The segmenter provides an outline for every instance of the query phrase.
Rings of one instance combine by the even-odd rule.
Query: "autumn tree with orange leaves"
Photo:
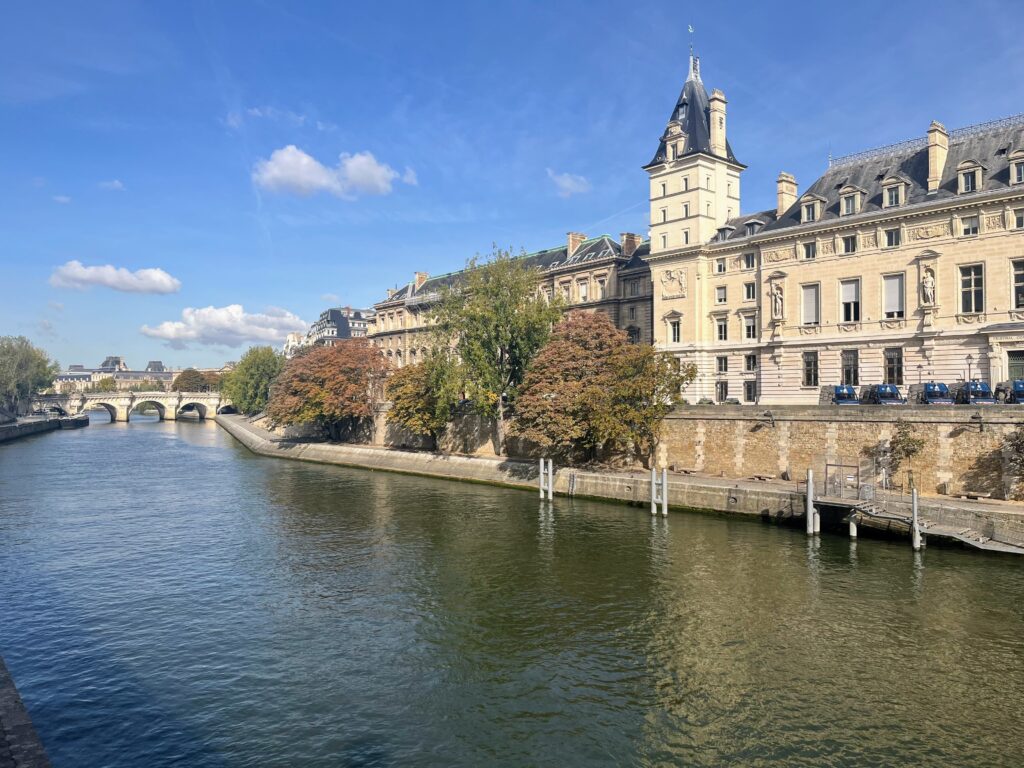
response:
[[[267,414],[274,422],[285,425],[318,424],[335,440],[339,439],[343,427],[354,427],[359,421],[371,418],[382,399],[384,382],[388,366],[380,350],[365,339],[340,340],[333,346],[318,346],[309,348],[287,362],[271,389]]]

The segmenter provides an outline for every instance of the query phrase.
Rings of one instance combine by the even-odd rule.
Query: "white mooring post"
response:
[[[539,492],[541,501],[545,499],[545,475],[546,463],[544,458],[539,458]]]
[[[912,490],[911,500],[912,504],[911,539],[912,548],[915,552],[920,550],[922,545],[918,514],[918,493],[916,488]]]
[[[849,535],[851,539],[856,539],[858,534],[856,520],[851,516],[849,523]]]
[[[553,491],[554,477],[553,460],[548,458],[548,501],[553,500]]]
[[[667,517],[668,511],[668,499],[667,476],[667,468],[663,467],[661,477],[661,515]]]
[[[814,531],[814,524],[815,512],[813,503],[814,489],[813,470],[808,467],[806,479],[806,498],[805,513],[806,535],[813,535]]]
[[[652,516],[657,514],[657,476],[655,467],[651,466],[650,491],[650,508]]]

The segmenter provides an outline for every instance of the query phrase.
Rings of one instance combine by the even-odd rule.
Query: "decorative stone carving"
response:
[[[788,247],[764,252],[764,258],[766,262],[775,263],[786,261],[795,258],[795,251],[793,247]]]
[[[686,298],[688,289],[687,280],[687,271],[684,267],[675,269],[668,269],[663,272],[660,279],[662,286],[662,299]]]
[[[784,294],[782,286],[780,282],[776,281],[771,285],[772,320],[781,320],[784,316]]]
[[[927,240],[951,235],[950,225],[947,221],[933,224],[919,227],[910,230],[909,235],[909,239],[913,241]]]
[[[1004,222],[1002,213],[998,214],[987,215],[985,218],[985,224],[986,230],[1002,230]]]
[[[834,240],[828,239],[819,242],[817,250],[823,255],[831,255],[835,253]]]
[[[862,248],[867,249],[871,249],[877,247],[877,235],[873,232],[869,232],[862,235]]]
[[[936,285],[935,274],[931,267],[925,267],[921,283],[922,300],[924,304],[931,305],[935,304],[935,289]]]
[[[979,324],[986,321],[986,316],[983,314],[958,314],[956,317],[958,324]]]
[[[852,332],[860,330],[860,323],[852,323],[841,323],[837,326],[840,331],[845,333]]]
[[[905,320],[899,319],[882,319],[880,322],[881,327],[885,329],[901,329],[907,326]]]
[[[1024,320],[1024,310],[1009,310],[1007,314],[1008,314],[1009,318],[1015,320],[1020,321]]]
[[[813,335],[821,333],[821,325],[800,325],[799,328],[801,335]]]

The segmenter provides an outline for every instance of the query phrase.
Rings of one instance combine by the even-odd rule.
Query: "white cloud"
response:
[[[283,110],[270,106],[263,106],[261,107],[254,107],[246,109],[246,115],[251,117],[281,121],[297,126],[303,126],[306,122],[307,116],[303,114],[293,112],[289,110]]]
[[[119,268],[111,265],[87,266],[76,260],[72,260],[54,270],[49,279],[50,284],[56,287],[82,290],[95,286],[105,287],[124,292],[155,294],[166,294],[178,292],[181,286],[180,281],[161,269],[157,268],[140,269],[133,272],[123,267]]]
[[[331,304],[336,304],[340,302],[340,298],[337,294],[331,293],[325,293],[320,296],[321,301]]]
[[[112,191],[125,191],[126,189],[125,185],[119,179],[113,179],[111,180],[99,182],[98,186],[101,190]]]
[[[232,110],[223,118],[223,122],[228,128],[235,129],[240,128],[243,122],[243,118],[242,113],[236,110]]]
[[[315,122],[315,126],[318,131],[327,132],[333,131],[337,129],[337,125],[331,122],[326,121],[316,120]]]
[[[418,186],[418,178],[415,170],[407,166],[404,171],[402,178],[403,183],[413,186]]]
[[[373,154],[367,151],[354,154],[342,153],[336,168],[329,168],[293,144],[272,152],[270,158],[258,161],[252,175],[254,183],[261,188],[281,192],[289,192],[305,196],[321,192],[327,192],[340,197],[351,199],[361,194],[372,195],[386,195],[392,191],[393,182],[401,175],[387,164],[377,161]],[[410,185],[416,183],[415,171],[408,167],[402,178],[403,182]]]
[[[555,173],[552,169],[548,168],[547,175],[555,185],[558,195],[562,197],[567,198],[575,194],[585,193],[590,191],[591,187],[590,183],[585,177],[568,173]]]
[[[144,335],[166,341],[172,348],[181,349],[193,344],[215,346],[237,347],[250,342],[273,343],[283,342],[288,333],[307,331],[308,324],[293,313],[279,308],[269,308],[263,313],[247,313],[239,303],[223,307],[187,308],[182,311],[182,319],[178,321],[165,321],[154,327],[143,325],[140,330]]]
[[[61,204],[68,204],[72,202],[72,197],[65,195],[54,195],[52,198],[54,202]]]

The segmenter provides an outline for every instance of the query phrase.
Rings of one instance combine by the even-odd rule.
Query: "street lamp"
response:
[[[966,357],[966,361],[968,366],[967,393],[967,404],[970,405],[971,401],[971,383],[972,379],[971,374],[971,367],[974,359],[972,355],[968,354]]]
[[[919,387],[921,386],[922,382],[922,380],[923,364],[919,364],[918,363],[917,368],[919,375]]]

